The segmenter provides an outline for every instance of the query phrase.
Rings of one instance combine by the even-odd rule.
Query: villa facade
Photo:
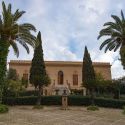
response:
[[[63,88],[74,89],[78,90],[83,89],[85,88],[81,87],[82,79],[82,62],[78,62],[64,61],[45,61],[46,69],[47,73],[49,76],[51,80],[51,84],[43,90],[45,91],[44,94],[47,95],[51,95],[56,93],[58,91],[54,91],[61,87],[63,90]],[[31,65],[31,61],[19,60],[11,60],[9,63],[9,68],[16,69],[18,75],[20,79],[23,77],[26,79],[29,79],[29,74]],[[109,80],[111,80],[111,65],[109,63],[93,62],[93,65],[96,73],[100,73],[104,79]],[[27,89],[34,89],[34,87],[30,84],[29,84]]]

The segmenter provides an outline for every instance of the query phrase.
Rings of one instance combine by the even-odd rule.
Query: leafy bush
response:
[[[98,106],[94,105],[91,105],[87,107],[87,111],[88,110],[94,111],[99,110]]]
[[[42,109],[45,108],[41,105],[36,105],[32,108],[35,109]]]
[[[13,80],[6,80],[6,82],[4,86],[3,96],[6,97],[12,97],[19,96],[19,92],[23,91],[24,89],[24,87],[22,85],[20,80],[15,81]]]
[[[18,96],[20,97],[29,96],[38,96],[38,91],[33,90],[25,91],[26,90],[18,92]],[[3,96],[6,97],[16,97],[16,93],[14,91],[10,90],[4,90]]]
[[[71,89],[71,94],[74,95],[83,95],[83,90]]]
[[[34,90],[30,90],[28,91],[23,91],[19,92],[19,96],[23,97],[24,96],[38,96],[38,91]]]
[[[5,105],[0,104],[0,113],[4,113],[8,112],[9,108]]]

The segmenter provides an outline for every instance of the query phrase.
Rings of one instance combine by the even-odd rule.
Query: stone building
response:
[[[45,61],[46,69],[47,73],[49,76],[51,80],[51,84],[48,87],[44,88],[44,94],[47,95],[57,94],[59,89],[60,90],[67,89],[67,91],[72,89],[79,90],[85,90],[83,89],[85,88],[81,87],[82,79],[82,62],[66,61]],[[31,61],[19,60],[11,60],[9,63],[9,68],[11,68],[16,69],[16,70],[18,74],[20,79],[23,77],[26,79],[30,78],[29,77],[29,73],[31,64]],[[111,80],[111,65],[109,63],[93,62],[93,65],[96,73],[100,73],[104,79],[109,80]],[[30,84],[29,84],[27,89],[34,89],[34,87]]]

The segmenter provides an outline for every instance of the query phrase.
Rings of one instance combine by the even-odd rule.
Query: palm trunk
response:
[[[37,105],[41,105],[41,100],[42,92],[42,88],[43,87],[39,86],[39,90],[37,91],[39,91],[38,96]]]
[[[7,66],[7,58],[9,50],[8,51],[9,47],[4,40],[2,41],[1,39],[0,44],[0,103],[2,103],[3,87],[4,88],[6,74]]]

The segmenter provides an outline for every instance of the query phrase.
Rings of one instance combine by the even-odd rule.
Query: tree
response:
[[[18,80],[18,76],[16,70],[11,68],[10,68],[7,74],[7,79],[10,80],[16,80],[14,81]]]
[[[90,54],[89,55],[86,45],[85,48],[83,60],[82,73],[82,80],[83,86],[87,88],[89,91],[91,96],[92,106],[94,103],[94,91],[96,84],[96,78],[94,70],[91,59]]]
[[[19,11],[19,9],[17,9],[13,14],[12,12],[11,5],[10,3],[7,7],[3,1],[2,3],[2,16],[0,16],[0,92],[2,93],[4,83],[5,79],[6,69],[7,58],[9,51],[9,47],[11,46],[13,48],[15,55],[19,56],[19,50],[17,44],[18,42],[21,45],[26,49],[27,53],[29,53],[29,49],[28,45],[32,45],[30,46],[35,47],[36,39],[36,37],[30,33],[32,32],[30,31],[36,31],[35,27],[32,24],[28,23],[19,24],[19,20],[25,12],[26,11]]]
[[[25,86],[26,89],[28,86],[28,79],[27,79],[23,77],[22,76],[21,82],[23,86]]]
[[[114,20],[114,22],[106,22],[104,25],[105,28],[100,31],[98,38],[99,39],[104,36],[108,36],[106,40],[103,41],[100,47],[100,49],[101,51],[104,46],[105,48],[105,52],[106,54],[107,50],[111,50],[110,51],[114,50],[114,52],[120,48],[120,57],[121,57],[120,59],[124,69],[125,69],[125,20],[124,15],[121,9],[121,18],[122,16],[121,20],[118,16],[114,15],[111,15],[111,16]]]
[[[38,97],[38,101],[37,104],[40,105],[41,103],[41,94],[43,91],[43,87],[48,85],[50,82],[50,80],[46,72],[46,71],[43,55],[42,42],[41,37],[41,33],[39,32],[37,36],[37,40],[39,44],[40,45],[36,46],[34,53],[34,58],[33,56],[30,72],[30,79],[29,79],[31,84],[32,84],[36,87],[34,88],[38,88],[39,93]]]
[[[4,90],[3,95],[6,96],[6,93],[10,93],[11,96],[12,92],[15,96],[18,96],[18,93],[23,90],[24,90],[24,88],[23,84],[22,84],[20,79],[19,78],[17,73],[15,69],[10,68],[7,73],[6,81],[4,85]]]

